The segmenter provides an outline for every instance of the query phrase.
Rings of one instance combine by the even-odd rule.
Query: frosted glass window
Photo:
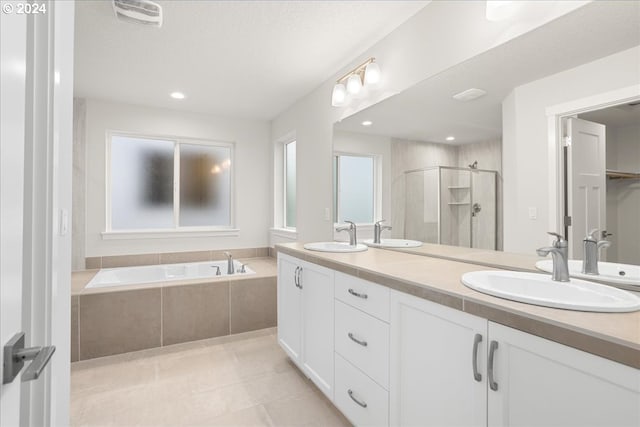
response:
[[[173,194],[174,168],[173,170],[174,141],[138,138],[122,136],[113,136],[111,142],[111,163],[110,167],[111,183],[111,226],[112,230],[137,229],[151,229],[170,228],[174,227]]]
[[[285,227],[294,228],[296,227],[296,142],[294,141],[289,143],[285,144],[284,148],[285,152],[285,169],[284,173],[285,179]]]
[[[108,168],[110,187],[110,210],[111,220],[107,228],[114,231],[133,230],[171,230],[190,227],[231,227],[232,145],[220,143],[197,144],[179,139],[171,140],[159,138],[112,135],[110,143],[110,164]]]
[[[372,223],[374,220],[374,192],[375,186],[374,175],[374,158],[365,156],[339,155],[335,157],[335,170],[336,190],[335,199],[337,204],[336,211],[336,219],[338,223],[347,220],[359,223]]]
[[[180,197],[179,226],[217,226],[230,224],[231,152],[230,147],[223,147],[181,143],[179,147],[180,163],[180,181],[179,189]]]

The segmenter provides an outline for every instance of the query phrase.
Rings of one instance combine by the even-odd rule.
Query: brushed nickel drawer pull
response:
[[[349,338],[353,341],[360,345],[365,347],[369,345],[368,344],[367,341],[356,339],[353,333],[349,332],[348,335]]]
[[[366,299],[368,298],[368,295],[363,293],[359,293],[350,288],[348,291],[350,294],[359,298]]]
[[[475,334],[474,338],[472,358],[472,364],[474,380],[480,383],[482,379],[482,375],[479,373],[477,361],[478,357],[478,349],[480,342],[482,342],[482,334]]]
[[[348,393],[349,397],[357,404],[363,408],[367,408],[367,403],[360,400],[355,397],[353,392],[350,388],[348,391]]]
[[[488,377],[490,388],[491,390],[496,391],[498,390],[498,384],[494,378],[494,358],[495,352],[498,347],[498,341],[491,341],[490,346],[488,365]]]

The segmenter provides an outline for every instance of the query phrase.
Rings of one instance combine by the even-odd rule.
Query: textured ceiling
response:
[[[159,1],[163,8],[164,24],[160,29],[118,21],[115,17],[110,1],[76,1],[75,70],[75,96],[112,100],[128,103],[209,113],[236,118],[271,119],[318,86],[360,53],[381,39],[427,4],[426,1]],[[170,99],[168,93],[181,90],[188,97],[181,101]]]
[[[337,130],[393,137],[412,140],[446,143],[446,136],[455,135],[455,145],[502,138],[502,101],[515,87],[635,46],[640,45],[640,2],[593,2],[546,25],[512,40],[426,80],[403,92],[343,120],[335,126]],[[488,92],[486,96],[469,102],[460,102],[452,99],[452,95],[472,87],[481,88]],[[616,113],[616,119],[620,121],[634,115],[629,111],[610,111],[609,116]],[[364,127],[360,124],[365,120],[374,121],[372,126]],[[591,84],[588,82],[575,82],[575,84]],[[640,72],[640,60],[637,67]]]

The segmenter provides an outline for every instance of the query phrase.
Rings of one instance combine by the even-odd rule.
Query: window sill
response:
[[[297,231],[296,229],[286,228],[271,228],[270,231],[272,235],[294,241],[297,240]]]
[[[160,230],[138,230],[116,231],[106,231],[101,233],[102,240],[126,240],[149,239],[176,238],[185,237],[191,238],[196,237],[234,237],[239,235],[240,229],[200,229]]]

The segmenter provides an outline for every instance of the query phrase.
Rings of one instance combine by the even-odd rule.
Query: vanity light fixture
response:
[[[179,99],[180,100],[185,99],[185,97],[184,93],[175,91],[177,92],[173,92],[170,94],[171,98],[175,99]]]
[[[364,126],[370,126],[374,123],[373,122],[369,120],[366,120],[361,123],[363,127]]]
[[[453,136],[448,136],[447,138],[446,136],[446,141],[454,141],[455,139],[455,137]]]
[[[349,94],[354,95],[359,94],[364,87],[375,86],[381,81],[381,70],[374,57],[371,57],[347,73],[337,80],[332,93],[332,106],[340,107],[346,105]]]

